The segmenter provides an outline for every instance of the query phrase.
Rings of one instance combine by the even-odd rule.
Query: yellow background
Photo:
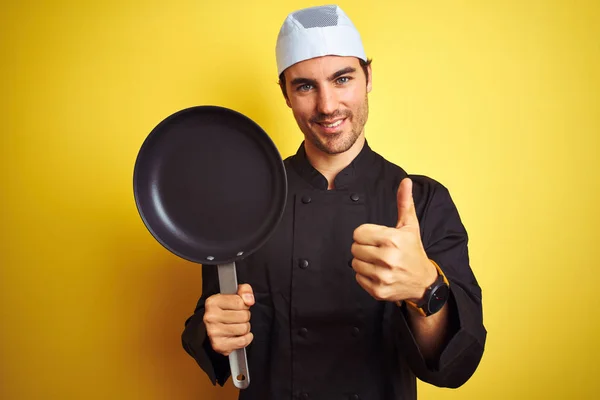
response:
[[[132,194],[132,172],[139,145],[156,124],[175,111],[198,104],[217,104],[235,109],[254,119],[272,136],[284,157],[294,153],[302,137],[276,86],[274,47],[278,28],[289,11],[319,3],[295,1],[101,1],[97,2],[39,1],[3,2],[0,14],[1,209],[0,265],[0,399],[234,399],[231,383],[215,389],[179,343],[183,324],[194,308],[202,284],[200,267],[171,255],[150,236],[137,213]],[[449,187],[469,232],[473,268],[483,288],[486,326],[489,331],[486,353],[476,375],[458,391],[420,385],[421,399],[594,399],[600,334],[598,305],[600,200],[599,151],[600,115],[600,4],[596,1],[363,1],[339,2],[362,33],[368,55],[373,58],[374,83],[367,136],[373,148],[412,173],[428,174]]]

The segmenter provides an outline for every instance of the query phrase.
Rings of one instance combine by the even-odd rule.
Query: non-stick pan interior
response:
[[[287,187],[285,171],[280,155],[272,141],[258,125],[244,115],[228,109],[212,106],[200,106],[186,109],[172,115],[156,127],[147,138],[139,152],[134,173],[134,189],[138,210],[148,229],[161,244],[174,253],[191,261],[207,264],[217,264],[235,261],[253,252],[266,241],[280,220],[285,204]]]

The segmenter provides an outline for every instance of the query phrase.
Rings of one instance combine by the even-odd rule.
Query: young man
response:
[[[364,127],[368,118],[368,94],[372,87],[370,61],[366,58],[358,31],[338,6],[322,6],[295,11],[287,17],[279,34],[276,51],[282,92],[305,138],[296,155],[284,160],[288,179],[287,207],[279,227],[264,247],[238,264],[238,280],[242,282],[236,295],[220,295],[216,267],[203,266],[203,292],[193,316],[187,320],[182,345],[214,382],[223,385],[230,374],[227,356],[235,349],[247,347],[251,384],[240,392],[240,399],[354,399],[383,400],[416,398],[416,377],[437,386],[458,387],[468,380],[476,369],[483,354],[486,335],[482,314],[481,291],[469,265],[467,234],[449,194],[441,184],[425,176],[411,175],[372,151],[366,141]]]

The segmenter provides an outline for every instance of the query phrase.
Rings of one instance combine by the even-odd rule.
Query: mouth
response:
[[[317,122],[317,126],[318,124],[324,132],[328,133],[332,133],[336,132],[339,128],[343,126],[346,120],[346,118],[342,118],[334,121],[325,121]]]

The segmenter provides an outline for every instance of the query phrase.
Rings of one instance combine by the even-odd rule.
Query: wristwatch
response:
[[[438,276],[434,283],[427,288],[422,299],[417,303],[408,300],[404,300],[407,304],[424,316],[429,316],[438,312],[447,302],[449,295],[449,282],[440,267],[433,260],[429,260],[434,264],[438,272]]]

